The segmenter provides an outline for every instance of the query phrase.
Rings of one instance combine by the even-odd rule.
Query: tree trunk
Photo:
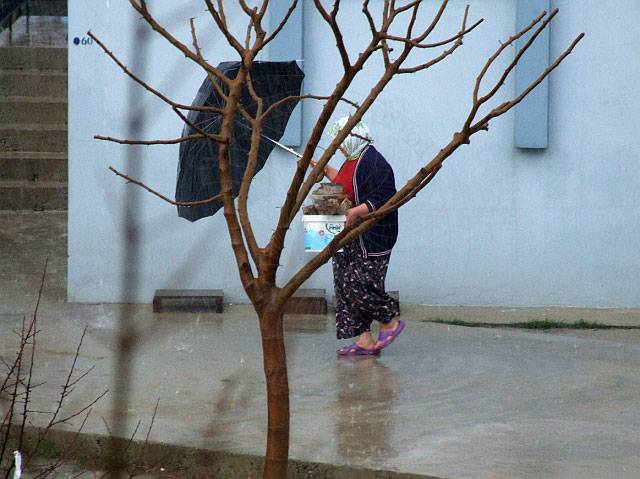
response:
[[[285,479],[287,475],[289,440],[289,394],[286,358],[283,329],[283,315],[282,308],[267,307],[259,315],[262,340],[264,366],[267,389],[268,429],[264,470],[263,475],[264,479]]]

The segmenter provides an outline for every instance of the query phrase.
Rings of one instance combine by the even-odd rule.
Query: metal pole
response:
[[[26,0],[26,31],[27,39],[29,46],[31,46],[30,25],[30,15],[29,0]]]

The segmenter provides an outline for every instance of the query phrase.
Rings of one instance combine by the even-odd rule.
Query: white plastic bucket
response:
[[[332,241],[335,236],[343,230],[346,220],[346,216],[342,215],[303,215],[304,237],[304,246],[305,252],[320,252]]]

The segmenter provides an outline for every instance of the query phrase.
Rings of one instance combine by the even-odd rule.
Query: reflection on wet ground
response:
[[[360,464],[368,462],[373,458],[381,458],[391,459],[397,455],[392,446],[395,424],[393,420],[396,409],[395,377],[393,372],[379,360],[371,357],[353,358],[348,357],[338,359],[335,370],[336,374],[337,394],[335,407],[336,415],[334,430],[336,441],[336,455],[347,463]]]

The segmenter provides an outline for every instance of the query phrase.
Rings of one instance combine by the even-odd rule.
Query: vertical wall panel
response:
[[[548,144],[548,111],[549,101],[548,80],[544,80],[523,102],[516,106],[514,134],[515,146],[522,148],[546,148]],[[549,64],[549,28],[547,28],[536,40],[523,57],[516,68],[516,94],[518,94],[532,82]],[[544,10],[549,11],[550,0],[517,0],[516,28],[518,32],[527,25]],[[528,34],[517,41],[516,45],[518,52],[531,35]]]

